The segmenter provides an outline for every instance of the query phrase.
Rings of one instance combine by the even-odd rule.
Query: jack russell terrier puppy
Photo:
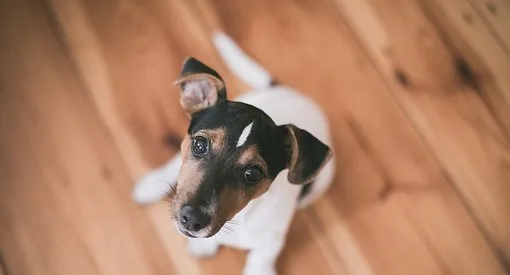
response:
[[[137,183],[133,192],[134,201],[142,204],[156,202],[168,194],[171,198],[171,215],[177,230],[188,238],[188,249],[192,255],[200,257],[215,255],[220,245],[249,250],[243,275],[276,275],[275,263],[284,245],[291,221],[296,210],[309,205],[326,192],[333,179],[335,166],[332,154],[328,120],[319,107],[312,100],[288,87],[274,83],[269,73],[247,56],[232,39],[222,33],[214,33],[213,41],[221,57],[233,73],[254,88],[233,101],[228,100],[225,84],[220,75],[212,69],[194,58],[188,58],[183,65],[181,77],[176,83],[180,88],[180,104],[190,118],[190,125],[181,146],[180,154],[161,167],[150,172]]]

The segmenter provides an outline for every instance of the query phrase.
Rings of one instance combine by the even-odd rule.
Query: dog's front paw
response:
[[[159,173],[152,171],[143,176],[135,185],[132,194],[134,201],[140,204],[144,204],[153,203],[157,202],[162,199],[171,188],[167,182],[163,179]]]
[[[244,267],[243,274],[244,275],[277,275],[276,269],[273,265],[253,264],[248,264]]]
[[[219,248],[219,244],[218,243],[211,239],[189,239],[188,242],[188,252],[193,256],[199,258],[203,258],[210,257],[214,256],[217,252]]]

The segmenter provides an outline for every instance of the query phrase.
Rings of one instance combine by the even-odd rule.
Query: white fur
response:
[[[240,147],[244,145],[246,142],[248,138],[251,133],[251,130],[254,122],[251,122],[250,124],[243,129],[241,134],[238,139],[238,141],[236,145],[236,147]]]
[[[189,239],[189,252],[197,256],[212,256],[221,244],[249,251],[243,275],[276,275],[275,263],[284,245],[289,226],[297,209],[309,205],[325,193],[333,178],[335,170],[334,159],[331,159],[318,176],[309,194],[302,200],[298,201],[300,191],[302,186],[289,183],[287,179],[288,170],[282,171],[275,179],[267,192],[258,198],[253,200],[233,218],[234,224],[226,224],[229,230],[222,230],[213,237],[205,239]],[[327,118],[316,104],[310,99],[288,87],[270,87],[266,86],[244,94],[234,100],[250,104],[262,110],[270,116],[278,125],[291,123],[307,131],[326,144],[332,146]],[[135,200],[145,202],[157,199],[161,188],[166,186],[158,183],[157,179],[165,177],[168,181],[175,182],[178,171],[175,159],[164,166],[152,172],[140,182],[136,186],[134,194]],[[216,33],[215,40],[225,40],[221,43],[216,43],[226,62],[235,73],[242,74],[243,66],[232,66],[250,59],[246,56],[240,57],[241,49],[233,50],[233,41],[225,42],[226,35]],[[248,72],[256,72],[258,68],[247,68]],[[252,61],[245,64],[256,64]],[[136,194],[139,190],[143,194]]]
[[[200,239],[194,238],[196,239],[189,239],[188,242],[188,252],[192,255],[196,257],[204,258],[205,257],[211,257],[215,255],[219,248],[219,244],[218,243],[214,238]]]

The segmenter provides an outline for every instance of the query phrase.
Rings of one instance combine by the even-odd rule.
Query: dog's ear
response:
[[[286,148],[287,166],[289,170],[288,175],[289,182],[296,184],[302,184],[312,182],[322,169],[332,157],[332,152],[330,148],[307,131],[299,128],[291,124],[286,124],[284,125],[278,126],[283,133],[283,143]]]
[[[175,85],[179,85],[181,90],[180,99],[180,103],[182,107],[190,116],[202,110],[213,106],[221,102],[226,100],[226,91],[224,82],[218,73],[193,57],[188,57],[184,63],[181,71],[181,75],[179,80],[175,82]]]

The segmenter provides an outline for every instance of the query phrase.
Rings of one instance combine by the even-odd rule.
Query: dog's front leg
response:
[[[150,171],[139,180],[135,185],[132,195],[135,201],[141,204],[154,203],[163,198],[164,196],[172,191],[172,186],[176,185],[178,178],[180,169],[182,162],[180,154],[179,153],[159,168]]]
[[[285,235],[273,233],[264,238],[257,242],[256,246],[251,249],[248,255],[244,269],[243,275],[276,275],[276,262],[284,246],[285,242]]]

